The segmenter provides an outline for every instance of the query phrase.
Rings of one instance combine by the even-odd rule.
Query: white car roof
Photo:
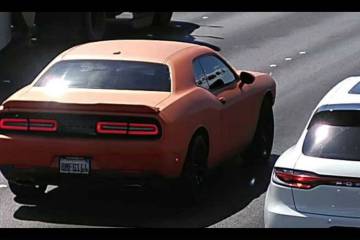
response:
[[[355,77],[351,77],[347,78],[340,82],[331,89],[323,98],[319,103],[317,107],[317,108],[324,105],[337,104],[360,104],[360,76],[353,76]],[[349,92],[351,91],[352,93]]]

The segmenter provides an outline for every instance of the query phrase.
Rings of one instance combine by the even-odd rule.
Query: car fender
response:
[[[189,144],[195,132],[200,128],[204,128],[207,130],[209,138],[209,154],[208,163],[210,167],[223,155],[222,138],[222,132],[220,123],[221,119],[220,117],[221,103],[208,91],[199,87],[194,87],[193,89],[176,94],[173,95],[161,103],[159,116],[164,120],[164,139],[167,139],[168,146],[170,145],[172,149],[180,154],[183,160],[185,159]]]

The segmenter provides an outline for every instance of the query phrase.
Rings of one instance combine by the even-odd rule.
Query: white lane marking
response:
[[[30,39],[33,41],[37,41],[37,39],[38,38],[34,37]]]
[[[272,72],[269,72],[269,76],[272,76]]]
[[[208,16],[202,16],[202,19],[208,19]]]
[[[8,80],[3,80],[3,83],[10,83],[12,81]]]
[[[2,184],[0,184],[0,188],[6,188],[7,186],[8,185]]]
[[[293,59],[289,57],[287,57],[286,59],[285,57],[285,61],[291,61]]]
[[[275,64],[272,64],[268,65],[272,68],[274,68],[278,66]]]
[[[58,186],[52,185],[48,185],[45,191],[45,193],[47,193],[57,188],[58,188]]]
[[[308,52],[304,51],[300,51],[299,54],[302,55],[306,54]]]

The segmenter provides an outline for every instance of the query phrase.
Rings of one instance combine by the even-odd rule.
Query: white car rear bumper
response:
[[[295,207],[293,200],[292,193],[290,188],[278,185],[271,182],[268,189],[266,196],[264,212],[264,220],[266,228],[318,228],[341,227],[360,227],[360,217],[358,218],[339,217],[322,215],[317,214],[303,213],[298,212]]]

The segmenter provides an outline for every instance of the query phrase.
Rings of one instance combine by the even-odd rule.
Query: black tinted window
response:
[[[196,59],[193,64],[193,68],[195,80],[196,85],[197,85],[206,89],[209,89],[209,86],[207,82],[202,68],[198,61]]]
[[[220,88],[223,86],[232,82],[236,79],[234,75],[230,69],[217,57],[212,55],[208,55],[208,56],[201,57],[199,60],[201,65],[203,68],[207,78],[210,89],[215,89]]]
[[[62,84],[69,88],[105,89],[126,90],[164,91],[170,91],[170,87],[171,83],[169,71],[166,65],[151,63],[128,61],[100,60],[73,60],[71,61],[64,61],[57,63],[53,66],[36,82],[35,86],[43,87],[49,84]]]
[[[304,142],[303,149],[302,148],[304,154],[310,156],[324,158],[344,159],[349,160],[360,160],[360,111],[338,111],[327,111],[316,113],[310,123]]]

